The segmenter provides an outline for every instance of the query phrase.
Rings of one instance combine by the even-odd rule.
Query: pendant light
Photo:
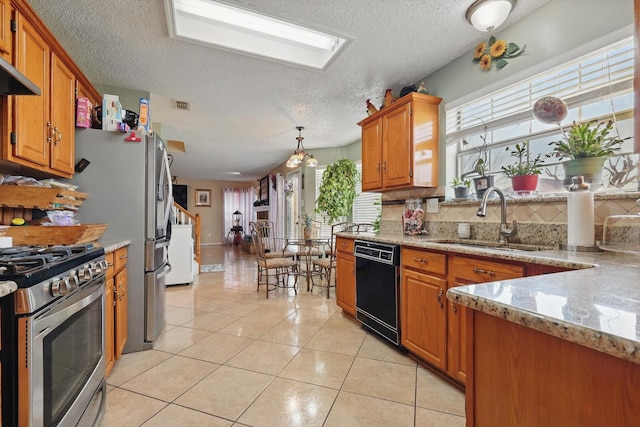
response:
[[[301,126],[296,127],[299,133],[298,137],[296,137],[297,143],[297,147],[293,154],[289,158],[286,163],[286,167],[293,168],[300,166],[304,162],[305,156],[307,159],[305,164],[309,167],[316,167],[318,163],[317,159],[312,155],[305,152],[302,142],[304,138],[301,135],[301,131],[305,128]]]

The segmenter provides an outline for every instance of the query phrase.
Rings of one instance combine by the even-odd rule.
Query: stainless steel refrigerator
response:
[[[128,250],[127,268],[128,272],[128,337],[125,353],[150,349],[165,323],[165,286],[164,277],[170,270],[168,259],[168,248],[171,232],[171,213],[173,202],[171,176],[166,146],[157,135],[142,137],[140,142],[129,142],[125,140],[127,134],[91,129],[77,129],[76,134],[75,161],[85,159],[90,162],[82,172],[77,171],[71,182],[78,185],[80,191],[89,193],[89,197],[78,210],[77,217],[82,223],[108,223],[107,228],[101,240],[112,241],[132,240]]]

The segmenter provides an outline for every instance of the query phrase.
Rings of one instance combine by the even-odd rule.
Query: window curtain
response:
[[[223,225],[222,236],[226,236],[233,225],[233,214],[236,210],[242,213],[242,220],[241,225],[246,234],[249,232],[249,222],[255,219],[255,214],[253,210],[253,202],[255,198],[253,187],[248,187],[246,188],[223,188]]]

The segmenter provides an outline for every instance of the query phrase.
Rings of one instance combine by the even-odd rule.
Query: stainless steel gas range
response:
[[[98,425],[103,415],[106,394],[104,345],[104,291],[107,266],[103,249],[90,245],[39,247],[15,247],[0,249],[0,281],[14,281],[19,287],[15,293],[0,300],[1,332],[0,352],[2,392],[2,425],[37,426],[75,425],[86,426]]]

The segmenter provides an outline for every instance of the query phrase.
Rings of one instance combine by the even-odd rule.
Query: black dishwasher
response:
[[[399,318],[398,314],[399,300],[399,246],[356,240],[354,244],[354,253],[356,264],[356,316],[367,328],[383,337],[396,345],[400,344]]]

